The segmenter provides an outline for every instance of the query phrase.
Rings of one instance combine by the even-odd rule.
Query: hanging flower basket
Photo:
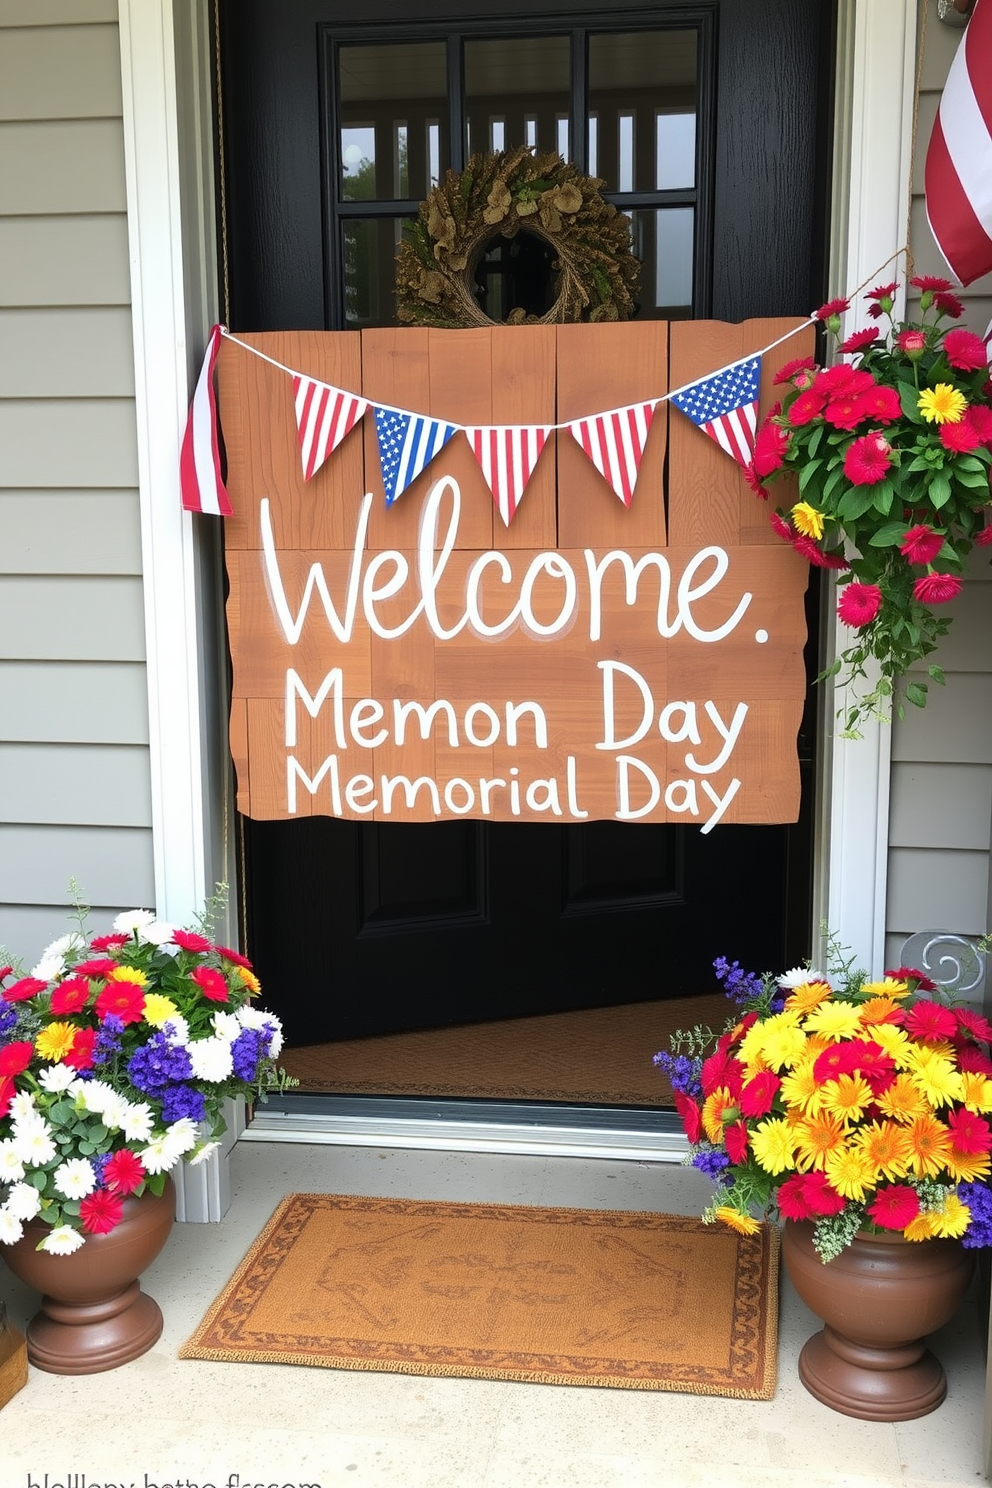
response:
[[[808,358],[789,363],[777,376],[784,394],[759,431],[747,479],[758,497],[769,499],[769,485],[786,477],[779,503],[770,518],[773,528],[814,565],[839,571],[838,618],[857,635],[822,676],[841,674],[854,690],[854,702],[843,710],[844,734],[853,738],[867,719],[886,716],[898,682],[933,652],[952,621],[944,606],[960,592],[964,565],[973,546],[991,543],[989,472],[992,447],[992,404],[987,348],[977,334],[943,324],[960,316],[963,308],[946,280],[924,275],[909,281],[921,291],[921,321],[896,323],[891,316],[897,283],[879,285],[867,295],[869,317],[889,328],[870,325],[842,341],[838,350],[849,359],[823,370]],[[915,676],[900,688],[894,704],[902,717],[902,698],[922,708],[927,700],[927,681]],[[847,300],[834,300],[817,311],[817,317],[836,338]],[[930,663],[926,673],[934,682],[944,682],[940,667]]]

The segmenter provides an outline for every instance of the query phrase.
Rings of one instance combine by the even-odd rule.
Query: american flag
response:
[[[370,405],[367,400],[301,374],[294,374],[295,413],[301,449],[304,477],[308,482],[364,414]]]
[[[380,460],[387,505],[391,505],[434,458],[457,431],[458,427],[430,417],[375,406],[374,413]]]
[[[992,269],[992,0],[978,0],[949,71],[927,153],[925,171],[926,206],[931,229],[942,254],[957,279],[965,286]]]
[[[182,506],[186,510],[224,516],[233,515],[233,509],[222,478],[218,438],[218,419],[213,377],[216,360],[223,332],[221,325],[215,325],[211,331],[190,408],[180,454],[180,482]]]
[[[754,447],[760,379],[761,357],[756,355],[744,359],[673,394],[670,400],[728,454],[743,466],[749,464]]]
[[[593,464],[626,506],[630,506],[638,471],[654,412],[654,402],[646,402],[619,410],[603,413],[569,423],[567,427]]]
[[[509,526],[525,488],[547,439],[551,426],[488,426],[466,429],[468,439],[490,489],[504,525]]]

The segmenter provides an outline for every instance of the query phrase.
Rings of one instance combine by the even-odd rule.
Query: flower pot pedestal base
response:
[[[162,1333],[163,1319],[157,1303],[140,1289],[139,1282],[135,1281],[115,1296],[90,1303],[72,1303],[44,1296],[41,1309],[31,1321],[26,1332],[29,1362],[42,1371],[70,1375],[95,1373],[112,1369],[141,1356],[155,1344]]]
[[[799,1358],[799,1376],[806,1389],[819,1401],[838,1412],[861,1419],[893,1422],[915,1419],[936,1409],[946,1397],[947,1384],[943,1367],[921,1340],[894,1347],[874,1347],[855,1342],[827,1326],[805,1343]]]

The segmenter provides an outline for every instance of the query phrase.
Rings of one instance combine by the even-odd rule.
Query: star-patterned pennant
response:
[[[492,493],[495,505],[505,526],[510,525],[522,495],[544,446],[552,425],[539,426],[484,426],[465,429],[469,442]]]
[[[746,466],[752,459],[755,437],[761,366],[761,355],[753,355],[738,362],[673,394],[670,400],[740,465]]]
[[[654,412],[655,402],[647,402],[622,409],[595,415],[569,423],[567,427],[594,465],[626,507],[630,506],[640,464]]]
[[[375,407],[374,412],[379,453],[387,506],[391,505],[435,457],[458,430],[458,426],[422,415],[391,409]]]
[[[369,408],[368,401],[356,395],[296,373],[293,378],[296,417],[305,480],[309,481]]]

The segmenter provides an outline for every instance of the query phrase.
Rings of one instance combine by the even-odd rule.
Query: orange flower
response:
[[[824,1169],[828,1155],[843,1148],[847,1140],[843,1123],[837,1115],[824,1111],[808,1117],[796,1125],[797,1166],[800,1171]]]
[[[965,1152],[952,1146],[944,1159],[944,1166],[952,1179],[956,1182],[972,1182],[988,1174],[992,1168],[992,1160],[987,1152]]]
[[[714,1145],[722,1145],[724,1126],[724,1113],[733,1112],[732,1120],[740,1116],[736,1098],[725,1085],[716,1089],[707,1097],[702,1110],[702,1120],[704,1129],[709,1140]]]
[[[882,1023],[902,1023],[904,1012],[893,999],[881,995],[872,998],[861,1007],[860,1014],[860,1022],[866,1027]]]
[[[950,1138],[946,1127],[929,1112],[916,1117],[908,1129],[908,1134],[911,1152],[910,1167],[919,1176],[936,1177],[944,1166],[951,1149]]]
[[[750,1217],[729,1206],[719,1206],[714,1211],[715,1217],[742,1235],[749,1236],[757,1233],[760,1227],[757,1221]]]
[[[874,1100],[871,1088],[861,1074],[842,1073],[836,1080],[829,1080],[822,1088],[822,1105],[825,1112],[834,1114],[846,1122],[857,1121],[867,1107]]]
[[[883,1114],[903,1123],[909,1123],[928,1112],[929,1108],[925,1099],[909,1075],[904,1073],[898,1075],[887,1088],[876,1097],[876,1103]]]
[[[832,990],[827,982],[813,981],[800,984],[790,993],[785,1002],[784,1007],[789,1010],[810,1011],[832,995]]]
[[[908,1170],[911,1150],[909,1138],[905,1128],[891,1121],[871,1122],[860,1129],[854,1139],[864,1150],[877,1175],[893,1180],[903,1177]]]

